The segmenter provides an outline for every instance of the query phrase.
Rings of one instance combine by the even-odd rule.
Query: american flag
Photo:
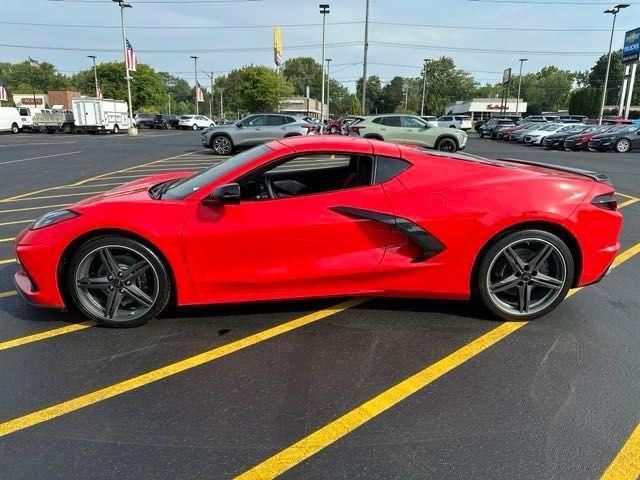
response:
[[[3,85],[0,84],[0,101],[7,101],[7,94],[6,90]]]
[[[198,102],[204,102],[204,96],[203,91],[198,81],[196,84],[196,97]]]
[[[38,61],[30,57],[28,57],[28,59],[30,66],[35,68],[39,68],[41,67],[41,63]]]
[[[98,85],[97,90],[97,98],[103,98],[103,93],[100,87]]]
[[[133,47],[127,38],[126,43],[126,66],[129,71],[136,71],[137,65],[137,58],[134,51]]]

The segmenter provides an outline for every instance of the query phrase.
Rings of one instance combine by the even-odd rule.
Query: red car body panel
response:
[[[599,135],[607,132],[619,126],[620,125],[610,125],[610,127],[601,131],[594,131],[582,133],[570,136],[564,140],[570,140],[574,142],[573,149],[578,150],[587,150],[588,148],[589,140],[596,135]]]
[[[170,266],[178,305],[185,305],[341,295],[377,295],[469,299],[472,269],[483,247],[500,232],[520,224],[542,222],[560,227],[579,244],[580,275],[575,285],[585,285],[600,279],[617,253],[622,217],[618,212],[600,209],[589,202],[596,196],[613,192],[611,187],[585,176],[534,166],[499,161],[485,163],[462,157],[449,158],[417,148],[351,137],[319,136],[272,141],[270,152],[226,174],[182,200],[152,200],[147,189],[163,181],[189,175],[184,172],[159,175],[137,181],[71,206],[80,216],[39,230],[26,230],[16,239],[16,254],[23,268],[14,277],[19,290],[32,302],[43,306],[64,307],[60,278],[62,256],[81,239],[103,232],[129,232],[156,248]],[[402,173],[382,184],[308,195],[219,206],[204,205],[202,201],[219,185],[224,185],[269,162],[298,153],[314,152],[356,153],[401,158],[412,165]],[[364,218],[354,218],[329,209],[337,207],[356,208],[411,221],[436,238],[446,248],[428,260],[412,262],[421,252],[410,238],[388,224]]]

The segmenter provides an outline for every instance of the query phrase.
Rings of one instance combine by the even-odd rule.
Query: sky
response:
[[[536,71],[548,64],[571,70],[587,70],[608,47],[612,16],[601,12],[616,4],[592,0],[543,3],[551,0],[512,0],[508,4],[501,0],[370,0],[369,55],[368,73],[388,82],[394,75],[419,76],[424,58],[452,57],[458,67],[468,71],[482,84],[499,81],[503,69],[510,67],[517,73],[520,58],[525,57],[524,72]],[[157,70],[172,72],[193,84],[195,76],[192,55],[198,55],[198,75],[201,83],[206,84],[202,70],[218,75],[247,64],[274,65],[272,48],[273,26],[281,25],[285,59],[297,56],[311,56],[320,61],[322,32],[318,3],[330,3],[330,13],[326,18],[326,56],[332,59],[330,75],[353,90],[357,78],[362,75],[365,0],[129,0],[133,7],[125,10],[128,39],[136,50],[139,62],[148,64]],[[96,55],[98,62],[122,59],[119,7],[109,0],[0,0],[0,61],[19,62],[29,57],[53,63],[62,73],[70,74],[90,66],[88,55]],[[631,0],[632,5],[618,14],[613,46],[621,49],[625,31],[640,26],[640,2]],[[58,27],[15,25],[2,22],[20,22],[67,25]],[[66,48],[71,50],[38,49],[34,47]],[[579,29],[586,31],[549,31],[556,30]],[[68,25],[84,25],[92,28],[82,28]]]

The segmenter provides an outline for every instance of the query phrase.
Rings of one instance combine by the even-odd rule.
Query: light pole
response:
[[[91,58],[93,62],[94,77],[95,83],[96,97],[99,97],[99,93],[98,91],[99,89],[97,76],[96,61],[96,56],[94,55],[87,55],[87,58]]]
[[[330,115],[330,108],[329,110],[330,100],[330,78],[329,69],[330,63],[332,60],[331,58],[327,58],[326,60],[325,58],[326,64],[326,81],[327,85],[326,90],[326,115],[328,119]],[[324,77],[323,80],[324,82]]]
[[[212,120],[213,118],[213,95],[214,87],[213,72],[208,73],[203,70],[202,73],[204,73],[210,80],[210,89],[209,116]]]
[[[365,15],[364,47],[363,69],[362,94],[362,101],[361,110],[363,115],[366,115],[366,100],[367,78],[367,67],[368,45],[368,36],[369,14],[369,0],[366,0]]]
[[[196,56],[190,56],[194,61],[195,84],[194,92],[195,96],[195,115],[199,115],[198,100],[197,90],[198,88],[197,67],[197,63],[198,57]]]
[[[321,123],[324,124],[325,114],[324,108],[325,98],[324,80],[325,76],[325,35],[326,15],[330,13],[329,8],[329,4],[319,4],[320,13],[323,17],[322,32],[322,58],[321,63],[322,67],[321,104]]]
[[[129,70],[127,63],[127,57],[126,34],[124,16],[124,8],[132,8],[132,5],[128,4],[121,0],[112,0],[113,2],[118,4],[120,8],[122,41],[127,86],[128,96],[128,107],[129,127],[128,131],[130,135],[137,135],[137,128],[134,126],[132,116],[132,100]]]
[[[220,88],[220,113],[221,121],[225,120],[224,119],[223,100],[223,90],[221,86]]]
[[[525,62],[529,60],[525,58],[521,58],[520,60],[519,58],[520,66],[519,72],[518,89],[516,101],[516,112],[515,110],[516,116],[519,112],[519,101],[521,93],[521,84],[523,65],[524,61]]]
[[[422,93],[421,112],[421,116],[425,116],[424,115],[425,95],[426,89],[427,67],[427,63],[428,65],[429,59],[424,58],[424,64],[423,85]]]
[[[610,72],[611,54],[612,45],[615,29],[616,17],[620,10],[628,7],[630,4],[619,4],[614,7],[610,9],[604,11],[603,13],[608,13],[613,15],[613,19],[608,54],[608,58],[606,71],[603,92],[600,111],[599,116],[599,125],[601,125],[603,116],[606,99],[608,84],[609,70]]]

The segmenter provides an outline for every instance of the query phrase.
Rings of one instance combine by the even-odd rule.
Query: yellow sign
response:
[[[273,45],[274,49],[274,61],[277,66],[281,66],[283,61],[282,40],[282,36],[280,27],[276,26],[274,29]]]

